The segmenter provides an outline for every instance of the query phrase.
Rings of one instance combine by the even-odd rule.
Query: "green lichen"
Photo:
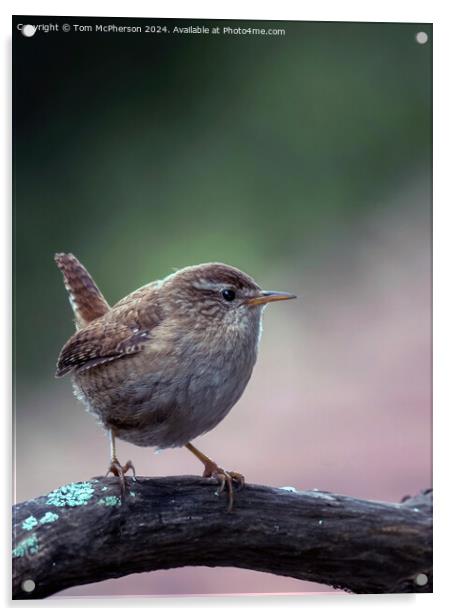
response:
[[[37,537],[34,532],[32,535],[22,540],[14,549],[12,553],[14,559],[15,558],[22,557],[26,555],[32,555],[38,553],[39,547]]]
[[[50,512],[46,512],[39,520],[39,524],[48,524],[52,523],[58,519],[59,515],[55,513],[48,511]]]
[[[58,507],[63,507],[68,506],[72,507],[86,505],[94,493],[94,489],[90,482],[81,482],[75,483],[68,484],[57,489],[50,493],[47,497],[47,505],[52,505]]]
[[[108,489],[108,487],[107,486],[103,486],[101,489],[101,491],[107,491]]]
[[[115,496],[107,496],[104,498],[100,499],[98,504],[108,506],[110,507],[117,506],[121,505],[121,499]]]
[[[36,525],[37,527],[38,523],[37,519],[33,516],[29,516],[26,520],[23,521],[22,525],[22,529],[27,530],[27,531],[32,530]]]
[[[134,497],[136,496],[135,492],[131,491],[130,490],[130,494],[133,498]]]

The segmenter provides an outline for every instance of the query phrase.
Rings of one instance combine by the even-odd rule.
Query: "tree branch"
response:
[[[401,504],[367,501],[320,491],[298,492],[248,484],[236,494],[234,512],[226,513],[227,499],[224,494],[217,495],[211,480],[186,476],[179,477],[127,479],[128,493],[122,501],[117,478],[100,478],[59,488],[50,494],[15,505],[13,513],[13,598],[43,598],[69,587],[137,573],[192,565],[241,567],[316,582],[359,593],[432,592],[432,491],[428,490],[413,498],[407,497]],[[32,592],[26,592],[27,580],[33,580],[35,587]]]

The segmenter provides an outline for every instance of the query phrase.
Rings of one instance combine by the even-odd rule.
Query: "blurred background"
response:
[[[241,471],[250,482],[307,489],[318,488],[369,499],[396,501],[431,485],[431,25],[419,24],[320,23],[110,19],[42,18],[40,22],[91,24],[223,25],[285,28],[285,36],[53,33],[24,38],[14,26],[18,23],[37,23],[37,18],[13,18],[15,297],[15,495],[18,501],[43,494],[64,483],[88,479],[105,471],[109,461],[108,438],[72,394],[70,379],[54,380],[55,363],[61,347],[73,331],[72,312],[52,254],[58,251],[73,251],[88,268],[110,303],[179,267],[214,260],[232,264],[254,276],[263,287],[295,292],[300,299],[267,308],[259,359],[244,395],[220,426],[194,443],[225,467]],[[189,568],[136,575],[64,591],[65,595],[122,595],[307,592],[332,591],[320,585],[249,571]],[[118,442],[119,460],[133,459],[139,475],[200,474],[202,467],[187,450],[175,449],[159,453]],[[415,40],[417,31],[427,32],[430,41],[422,45]]]

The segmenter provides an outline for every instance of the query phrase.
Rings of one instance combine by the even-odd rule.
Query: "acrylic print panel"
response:
[[[411,23],[332,23],[14,16],[13,21],[13,130],[15,406],[14,410],[15,496],[13,551],[14,597],[26,597],[337,592],[431,592],[431,89],[432,25]],[[261,289],[296,295],[296,299],[274,295]],[[260,320],[265,305],[263,334],[259,346]]]

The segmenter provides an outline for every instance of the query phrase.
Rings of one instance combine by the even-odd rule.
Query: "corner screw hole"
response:
[[[22,26],[21,32],[24,37],[32,37],[36,32],[36,27],[30,24],[26,24]]]
[[[426,574],[422,573],[421,573],[417,575],[415,579],[415,584],[419,586],[425,586],[428,582],[428,577]]]
[[[422,32],[417,32],[416,37],[415,36],[417,43],[422,45],[428,42],[428,36],[426,32],[420,31]]]
[[[29,593],[33,592],[36,586],[35,582],[31,579],[26,579],[28,580],[24,580],[21,585],[23,591]]]

